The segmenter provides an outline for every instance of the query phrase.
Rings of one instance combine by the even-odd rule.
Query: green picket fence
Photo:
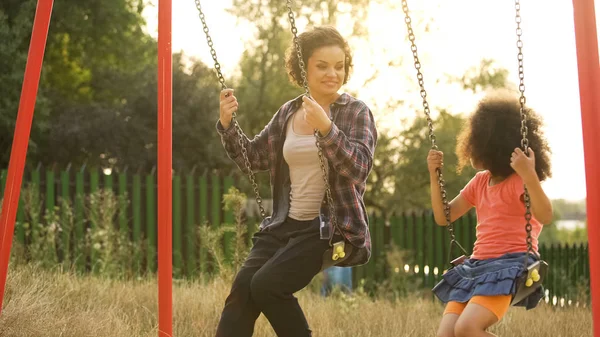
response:
[[[157,265],[157,179],[155,174],[133,174],[121,173],[106,175],[99,170],[90,169],[58,172],[40,169],[24,173],[22,190],[28,185],[39,191],[42,216],[59,205],[60,198],[72,204],[74,221],[73,234],[63,230],[58,245],[60,259],[77,258],[77,264],[83,269],[89,270],[94,263],[95,256],[85,256],[85,252],[69,251],[70,243],[82,240],[86,230],[94,230],[94,224],[87,219],[84,210],[86,197],[101,189],[112,190],[117,197],[126,196],[120,199],[119,211],[116,221],[119,228],[128,235],[134,243],[144,246],[145,257],[138,257],[142,260],[131,262],[142,267],[141,272],[155,272]],[[234,177],[215,174],[194,175],[173,175],[173,265],[175,273],[184,276],[190,276],[206,270],[206,250],[199,246],[197,238],[197,229],[202,223],[214,226],[233,222],[233,214],[223,210],[223,195],[234,183]],[[16,240],[25,246],[29,244],[23,223],[27,221],[24,210],[23,192],[17,213],[15,232]],[[5,192],[7,170],[0,171],[1,194]]]
[[[116,224],[120,230],[126,233],[134,243],[143,246],[144,255],[131,262],[139,267],[139,273],[155,272],[157,264],[156,253],[157,229],[156,217],[157,209],[156,174],[135,174],[121,173],[106,175],[97,170],[56,171],[39,169],[24,173],[23,187],[30,184],[40,192],[42,212],[46,213],[59,204],[59,199],[69,200],[73,206],[74,226],[72,233],[63,231],[57,245],[58,255],[63,260],[78,258],[76,264],[83,270],[90,270],[95,258],[72,248],[72,243],[82,239],[86,230],[94,230],[94,224],[87,219],[84,210],[84,198],[99,189],[110,189],[118,196],[127,196],[121,202]],[[368,264],[353,268],[354,280],[383,281],[391,270],[412,273],[420,278],[423,287],[431,288],[439,281],[444,270],[449,267],[448,258],[449,236],[446,229],[435,224],[431,212],[395,214],[388,219],[370,215],[370,226],[372,241],[372,259]],[[193,277],[209,270],[209,257],[205,248],[197,238],[198,227],[203,224],[215,227],[234,222],[233,213],[223,211],[223,193],[236,184],[233,176],[221,176],[217,173],[200,175],[173,175],[173,264],[175,277]],[[540,252],[550,266],[550,272],[545,283],[550,299],[570,299],[589,289],[589,265],[587,244],[540,246]],[[458,240],[469,252],[474,242],[476,221],[474,212],[470,212],[455,223],[454,228]],[[26,221],[22,198],[17,213],[16,240],[26,246],[30,243],[22,224]],[[407,252],[407,260],[398,266],[386,265],[386,254],[393,245]],[[226,258],[230,258],[232,254],[230,243],[234,236],[227,235],[224,243]],[[0,172],[1,190],[5,187],[6,175],[6,170]],[[246,220],[250,229],[260,221],[252,218]]]

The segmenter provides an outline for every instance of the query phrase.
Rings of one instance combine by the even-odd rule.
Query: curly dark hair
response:
[[[459,161],[458,170],[469,164],[471,159],[490,172],[493,176],[502,177],[507,177],[515,172],[510,165],[510,157],[515,148],[521,148],[521,125],[520,104],[518,98],[511,94],[501,91],[489,95],[480,101],[475,111],[466,122],[458,138],[456,150]],[[531,109],[526,107],[527,121],[526,125],[528,129],[527,137],[529,142],[529,147],[535,152],[535,170],[541,182],[551,176],[550,148],[541,128],[543,123],[542,118]]]
[[[352,66],[352,56],[350,48],[347,42],[336,29],[330,26],[321,26],[309,31],[305,31],[298,36],[299,43],[302,51],[302,55],[305,67],[308,65],[308,60],[314,51],[319,48],[329,46],[338,46],[344,51],[346,58],[344,63],[345,73],[343,84],[347,83]],[[299,61],[294,43],[292,43],[286,52],[285,65],[291,82],[296,84],[302,87],[303,83]]]

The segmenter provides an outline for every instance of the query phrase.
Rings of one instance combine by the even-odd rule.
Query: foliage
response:
[[[145,4],[139,0],[80,1],[68,0],[56,2],[53,9],[28,153],[28,165],[85,165],[123,171],[127,168],[149,171],[155,166],[157,155],[157,72],[157,58],[156,41],[143,31],[145,23],[141,13]],[[176,170],[232,169],[233,165],[223,154],[215,128],[219,89],[210,68],[199,62],[185,59],[182,54],[174,54],[173,59],[173,165]],[[6,167],[8,163],[36,1],[4,1],[0,7],[0,39],[11,42],[0,45],[0,88],[4,95],[0,102],[0,165]]]
[[[131,260],[137,261],[142,254],[141,245],[135,243],[129,239],[128,233],[120,231],[115,224],[116,216],[119,212],[119,207],[122,203],[115,196],[113,192],[108,190],[101,190],[90,195],[86,212],[91,225],[85,234],[85,249],[90,256],[96,256],[95,264],[91,266],[92,270],[98,274],[113,278],[130,278],[135,275],[138,268],[130,263]]]
[[[207,248],[210,255],[211,267],[215,270],[214,275],[221,275],[221,277],[231,277],[239,270],[246,258],[250,250],[250,245],[247,236],[249,233],[249,229],[243,218],[244,209],[246,202],[246,195],[242,193],[235,187],[231,187],[223,197],[224,209],[234,212],[235,224],[224,224],[221,226],[214,227],[203,225],[198,227],[198,232],[199,238]],[[225,251],[233,251],[233,257],[231,263],[227,262]],[[235,236],[233,240],[225,240],[223,239],[231,233]],[[223,244],[224,241],[229,243]]]
[[[27,164],[65,167],[69,165],[108,168],[120,172],[127,170],[152,172],[157,160],[157,58],[156,41],[144,32],[143,10],[146,3],[141,0],[64,0],[54,5],[28,155]],[[286,7],[282,1],[234,1],[229,11],[240,20],[252,23],[255,35],[247,44],[239,64],[239,72],[228,85],[235,88],[240,105],[239,121],[246,134],[251,137],[260,131],[284,102],[302,93],[301,89],[289,82],[284,65],[284,55],[292,40]],[[226,174],[238,171],[224,153],[215,129],[219,88],[211,67],[178,53],[173,58],[173,169],[178,172],[218,170]],[[397,131],[380,130],[373,171],[369,178],[365,199],[369,209],[389,215],[395,211],[429,207],[428,182],[425,160],[429,144],[425,119],[419,117],[405,121],[406,129]],[[36,0],[6,0],[0,6],[0,38],[7,43],[0,45],[0,66],[4,71],[0,75],[0,89],[3,93],[0,105],[0,164],[7,167]],[[368,40],[366,21],[371,5],[385,3],[379,0],[309,1],[292,3],[298,29],[323,24],[337,26],[349,39]],[[463,121],[463,116],[443,107],[434,121],[437,143],[445,153],[446,163],[444,174],[451,199],[467,181],[474,171],[467,169],[460,176],[455,173],[454,139]],[[476,94],[491,88],[514,87],[507,79],[508,70],[499,68],[488,58],[458,77],[448,77],[450,81]],[[387,102],[376,102],[378,111],[406,110],[405,102],[393,99]],[[268,198],[270,191],[267,173],[259,173],[257,177],[262,197]],[[252,191],[247,179],[242,178],[238,187],[247,194]],[[363,86],[380,76],[378,67]],[[391,59],[389,67],[401,67],[403,62]],[[384,5],[398,10],[396,1]]]
[[[72,222],[67,220],[63,222],[56,217],[60,210],[58,206],[46,212],[42,212],[41,202],[39,190],[32,185],[28,185],[22,192],[23,204],[26,210],[25,214],[26,220],[22,225],[25,231],[25,235],[31,243],[26,251],[22,251],[27,255],[20,256],[24,259],[35,261],[45,267],[53,267],[59,263],[59,257],[57,253],[56,244],[57,240],[62,232],[70,229]]]
[[[584,228],[578,227],[574,229],[562,228],[557,227],[556,223],[552,223],[554,224],[544,226],[542,231],[539,237],[539,243],[552,244],[573,244],[588,243],[587,223]]]
[[[141,16],[142,1],[137,0],[81,1],[67,0],[55,2],[51,19],[37,101],[29,151],[29,164],[36,165],[40,162],[54,163],[53,152],[55,143],[48,141],[48,135],[45,131],[65,122],[61,115],[72,108],[91,103],[108,108],[123,108],[124,93],[140,90],[139,81],[132,80],[151,64],[154,45],[151,38],[145,35],[142,30],[144,22]],[[10,71],[0,74],[4,99],[1,105],[5,141],[0,142],[3,167],[8,162],[22,81],[30,40],[36,0],[14,1],[3,1],[0,7],[0,31],[5,37],[1,41],[12,41],[0,46],[1,62],[8,62]],[[79,109],[85,115],[85,109]]]
[[[556,199],[552,201],[552,205],[555,212],[555,218],[574,220],[584,220],[586,217],[586,203],[585,199],[580,201],[571,201],[563,199]]]
[[[0,91],[2,95],[0,99],[0,164],[5,167],[9,159],[21,92],[24,71],[26,63],[32,24],[36,1],[30,0],[21,1],[9,0],[0,3],[0,54]],[[48,129],[49,102],[46,98],[45,88],[40,88],[36,102],[34,122],[31,131],[31,140],[29,144],[29,154],[40,154],[39,146],[43,143],[40,138]]]
[[[232,267],[234,272],[237,272],[242,265],[248,254],[250,249],[247,238],[248,232],[248,226],[244,221],[243,216],[247,198],[245,194],[240,192],[238,189],[232,186],[228,191],[228,193],[223,196],[224,210],[233,212],[235,219],[235,224],[225,224],[230,226],[233,225],[233,232],[235,233],[235,237],[232,243],[233,255]]]
[[[89,270],[110,278],[130,278],[137,275],[138,266],[133,265],[128,262],[142,255],[142,249],[143,245],[135,243],[129,239],[128,233],[119,230],[116,221],[116,217],[119,212],[119,207],[126,202],[116,197],[112,191],[106,190],[100,190],[89,195],[83,202],[86,219],[86,229],[81,238],[74,237],[74,205],[66,199],[59,199],[59,205],[48,211],[42,212],[42,196],[39,192],[39,188],[29,184],[23,191],[23,206],[25,217],[25,222],[16,226],[23,226],[27,244],[24,248],[16,237],[13,244],[15,248],[12,258],[16,263],[24,264],[31,262],[44,268],[54,268],[61,265],[64,269],[82,271]],[[95,265],[87,265],[87,257],[94,256]]]
[[[292,2],[292,9],[296,20],[304,19],[309,26],[324,25],[338,26],[338,20],[343,18],[345,24],[353,28],[352,35],[364,35],[366,30],[365,23],[368,13],[368,7],[372,2],[383,3],[381,0],[345,0],[341,1],[331,0],[308,0],[300,2]],[[266,22],[275,20],[285,22],[285,27],[289,30],[289,25],[287,17],[288,10],[283,1],[272,0],[264,1],[255,0],[251,1],[234,0],[230,12],[240,18],[256,23],[260,26],[264,26]]]
[[[492,88],[512,88],[513,84],[508,80],[509,76],[508,70],[503,68],[499,68],[494,64],[494,60],[490,59],[482,59],[479,65],[471,67],[460,77],[450,77],[450,82],[456,82],[461,84],[463,89],[476,93]]]
[[[429,127],[426,119],[420,111],[417,117],[402,124],[409,125],[396,135],[388,131],[381,132],[376,150],[373,170],[369,178],[365,200],[369,208],[387,217],[394,212],[430,208],[430,194],[429,189],[430,181],[426,163],[427,154],[432,145],[429,136]],[[439,150],[444,151],[444,165],[443,172],[449,201],[457,195],[475,173],[474,169],[470,167],[462,169],[461,174],[457,174],[456,138],[466,120],[463,114],[452,113],[449,109],[439,108],[439,114],[433,118],[433,128]],[[507,78],[507,70],[495,66],[492,60],[483,60],[479,66],[469,68],[461,78],[450,77],[450,81],[460,83],[465,90],[472,90],[474,94],[491,89],[510,88],[511,84]],[[400,108],[397,106],[390,106],[389,109]],[[396,102],[399,106],[404,102]]]
[[[419,117],[414,120],[413,124],[394,138],[384,135],[376,150],[376,160],[372,174],[369,178],[370,193],[367,197],[370,206],[386,215],[390,215],[394,211],[429,208],[430,203],[429,188],[430,181],[426,163],[427,154],[431,147],[428,134],[427,122],[425,118]],[[462,117],[450,114],[442,110],[438,118],[434,120],[436,138],[439,149],[444,152],[444,167],[443,171],[449,200],[455,196],[471,178],[474,172],[471,168],[464,170],[459,176],[456,172],[457,158],[454,151],[456,135],[463,123]]]
[[[544,226],[539,238],[539,243],[550,244],[575,244],[586,243],[588,239],[585,200],[576,202],[560,199],[552,200],[553,212],[554,214],[552,223]],[[559,228],[559,224],[564,221],[572,221],[584,225],[573,228]]]

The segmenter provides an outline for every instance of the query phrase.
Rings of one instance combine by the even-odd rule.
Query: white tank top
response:
[[[288,121],[286,136],[283,147],[283,156],[289,167],[291,184],[289,217],[300,221],[311,220],[319,216],[319,213],[325,192],[325,186],[314,134],[306,135],[299,135],[293,131],[294,117]],[[325,168],[327,173],[328,168],[326,158],[324,157]]]

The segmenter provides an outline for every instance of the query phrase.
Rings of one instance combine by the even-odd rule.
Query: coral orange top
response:
[[[491,175],[489,171],[482,171],[477,173],[465,187],[460,192],[463,198],[476,208],[477,219],[478,223],[476,229],[476,240],[471,259],[484,259],[495,258],[508,253],[523,252],[527,251],[525,224],[525,207],[522,197],[524,193],[524,183],[518,174],[514,173],[500,183],[490,186],[490,179]],[[542,228],[542,224],[532,216],[531,220],[532,230],[532,245],[534,252],[538,252],[538,238]]]

